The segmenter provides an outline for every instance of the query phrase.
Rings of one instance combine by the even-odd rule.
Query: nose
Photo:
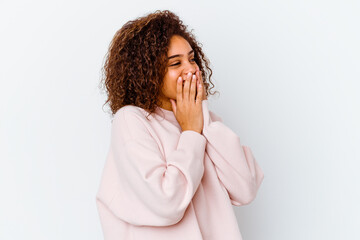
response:
[[[187,66],[183,72],[183,79],[186,78],[188,73],[191,72],[193,76],[198,69],[199,69],[197,65],[191,64],[188,65],[190,66]]]

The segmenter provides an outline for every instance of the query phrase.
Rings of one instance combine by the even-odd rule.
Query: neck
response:
[[[172,105],[169,98],[165,97],[160,97],[160,103],[161,103],[160,107],[167,110],[172,111]]]

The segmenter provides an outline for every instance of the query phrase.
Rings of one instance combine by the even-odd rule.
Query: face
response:
[[[195,61],[194,56],[194,52],[189,43],[182,37],[178,35],[174,35],[170,40],[168,55],[167,71],[163,80],[164,82],[160,99],[162,103],[162,107],[167,109],[171,109],[171,102],[169,101],[170,97],[176,101],[177,85],[177,80],[180,76],[184,79],[189,71],[190,72],[195,75],[196,70],[199,70],[199,68]]]

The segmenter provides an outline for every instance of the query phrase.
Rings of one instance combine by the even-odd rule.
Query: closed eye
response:
[[[170,65],[172,66],[179,65],[181,63],[179,62],[177,63]],[[190,59],[195,62],[195,58]]]

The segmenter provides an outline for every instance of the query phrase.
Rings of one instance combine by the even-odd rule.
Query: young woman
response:
[[[104,83],[113,117],[111,132],[111,141],[100,184],[96,197],[96,201],[105,240],[133,239],[138,240],[198,240],[202,239],[227,240],[240,240],[241,236],[232,206],[239,206],[248,204],[255,198],[264,176],[249,147],[241,145],[239,138],[232,130],[225,125],[220,117],[208,109],[208,101],[209,85],[205,68],[210,72],[209,83],[212,72],[199,44],[180,19],[172,11],[158,11],[126,23],[115,35],[109,48],[104,68],[105,72]]]

